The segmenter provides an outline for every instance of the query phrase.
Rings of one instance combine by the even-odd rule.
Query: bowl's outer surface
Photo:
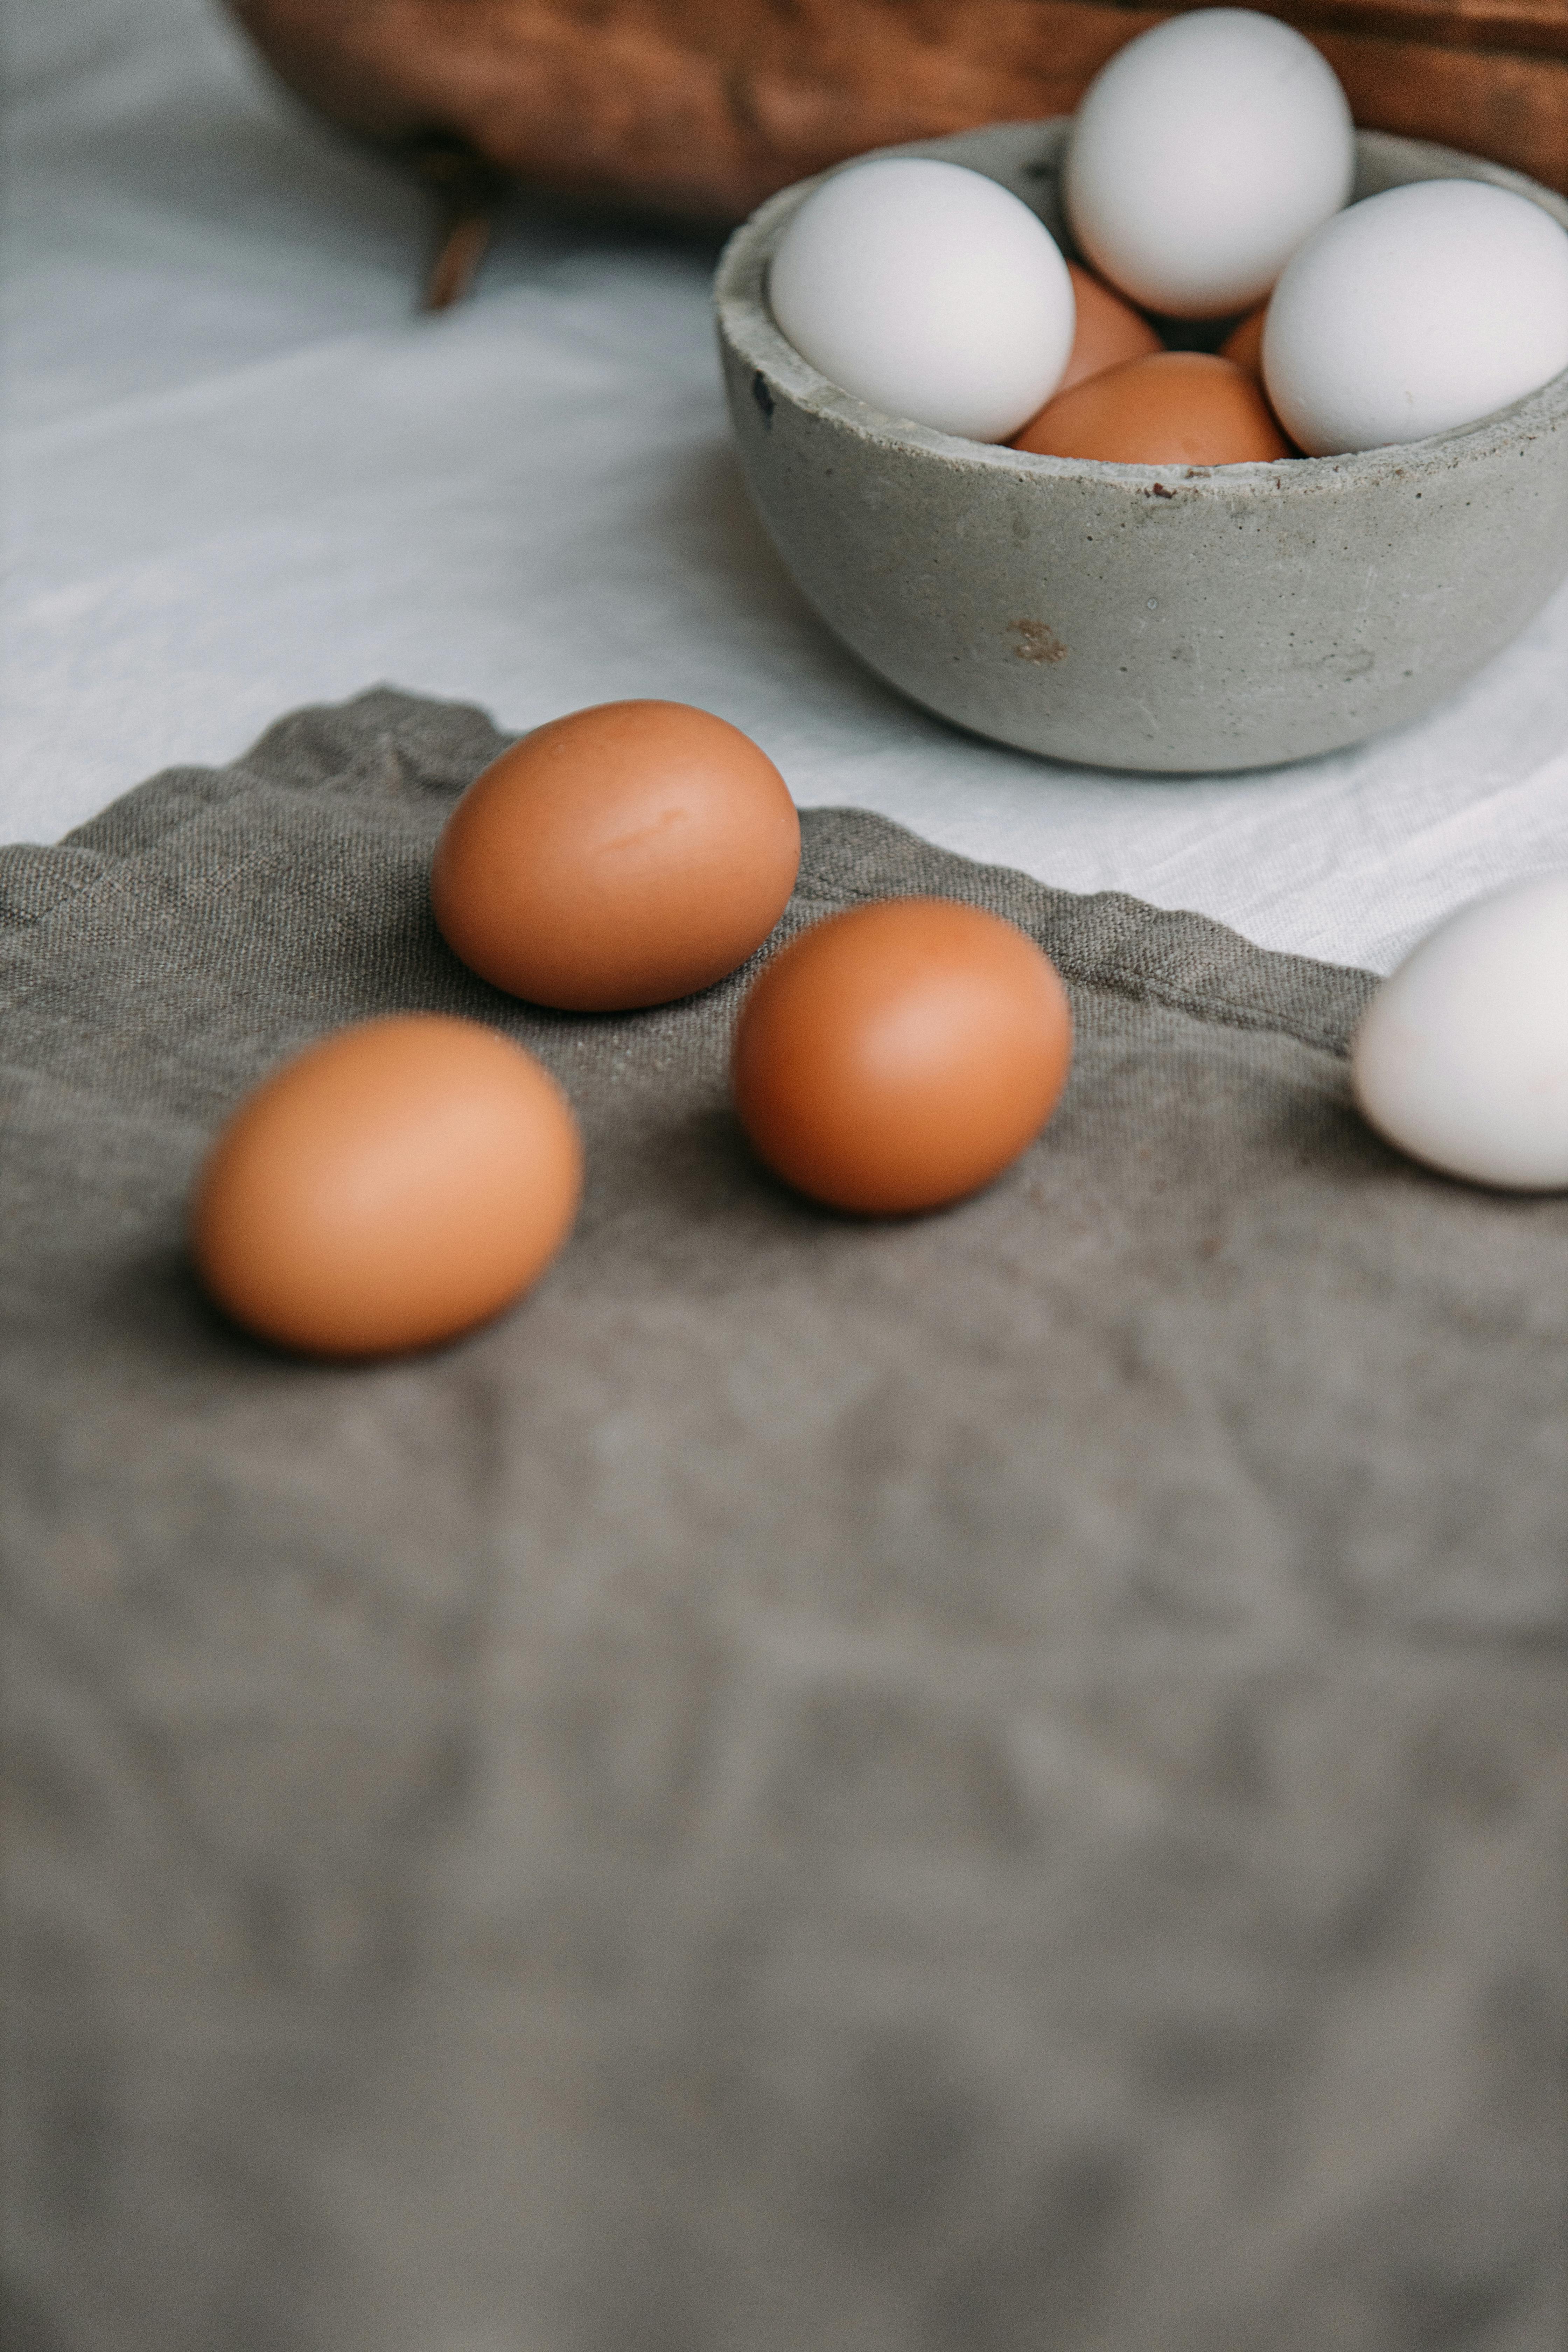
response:
[[[788,569],[829,626],[879,675],[918,701],[978,733],[1034,751],[1092,764],[1184,773],[1265,765],[1340,747],[1421,713],[1479,667],[1525,626],[1568,569],[1568,374],[1482,424],[1410,444],[1347,457],[1205,470],[1084,464],[976,445],[883,415],[827,382],[782,338],[766,306],[766,265],[781,232],[815,180],[775,195],[730,240],[716,278],[716,307],[731,418],[751,488]],[[1058,200],[1058,165],[1068,125],[1058,121],[999,126],[889,152],[941,156],[984,171],[1026,200],[1069,250]],[[1568,203],[1503,168],[1419,142],[1361,133],[1357,196],[1417,178],[1471,176],[1527,194],[1568,227]]]

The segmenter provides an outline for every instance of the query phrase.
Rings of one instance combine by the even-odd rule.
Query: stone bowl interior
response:
[[[1499,652],[1532,618],[1568,569],[1568,374],[1475,425],[1353,456],[1211,468],[1133,467],[1037,457],[947,436],[878,412],[823,377],[780,334],[766,304],[768,258],[816,179],[773,197],[729,241],[715,280],[716,314],[731,419],[748,483],[788,570],[831,629],[884,679],[959,726],[1018,748],[1081,763],[1173,772],[1208,772],[1272,764],[1341,747],[1420,715]],[[982,170],[1026,201],[1072,255],[1058,187],[1068,121],[1004,125],[884,152],[940,157]],[[1468,176],[1525,194],[1568,228],[1568,202],[1503,167],[1424,142],[1362,132],[1354,201],[1411,180]],[[1169,328],[1170,341],[1212,349],[1227,326]]]

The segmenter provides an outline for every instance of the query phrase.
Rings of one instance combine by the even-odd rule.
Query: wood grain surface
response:
[[[778,186],[853,153],[888,143],[1069,110],[1098,68],[1131,36],[1172,13],[1097,0],[227,0],[285,82],[349,129],[415,150],[456,140],[508,174],[555,193],[708,220],[737,220]],[[1270,10],[1300,26],[1335,66],[1363,126],[1427,137],[1495,158],[1568,191],[1568,0],[1291,0]]]

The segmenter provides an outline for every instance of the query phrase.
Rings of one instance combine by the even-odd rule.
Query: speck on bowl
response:
[[[1422,713],[1484,664],[1528,623],[1568,569],[1568,374],[1479,424],[1410,444],[1352,456],[1211,469],[1137,467],[1031,456],[965,441],[887,416],[827,382],[783,339],[766,306],[769,255],[815,180],[781,192],[733,236],[721,262],[714,291],[731,414],[751,488],[792,575],[829,625],[874,671],[921,703],[981,735],[1068,761],[1176,773],[1272,764],[1339,747]],[[1026,199],[1068,247],[1057,181],[1068,124],[1062,120],[984,130],[888,152],[943,157],[982,170]],[[1365,132],[1359,137],[1358,198],[1411,180],[1468,176],[1526,194],[1568,227],[1568,202],[1506,169],[1430,144]]]

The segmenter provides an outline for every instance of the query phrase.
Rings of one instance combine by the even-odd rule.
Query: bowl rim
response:
[[[989,123],[942,136],[867,151],[787,186],[764,201],[728,238],[714,273],[713,301],[721,338],[765,386],[860,438],[887,449],[1023,480],[1071,479],[1147,498],[1156,485],[1164,498],[1182,493],[1266,496],[1343,488],[1403,474],[1439,474],[1514,450],[1542,432],[1568,426],[1568,369],[1518,400],[1479,419],[1414,441],[1384,444],[1364,451],[1242,462],[1207,467],[1058,457],[953,436],[879,410],[826,377],[787,341],[774,320],[766,296],[767,267],[788,220],[815,189],[832,177],[869,161],[909,157],[963,163],[980,142],[1016,144],[1022,133],[1040,139],[1054,163],[1075,118],[1059,115],[1030,121]],[[1357,163],[1432,164],[1389,184],[1426,178],[1475,180],[1525,195],[1568,230],[1568,199],[1505,165],[1438,143],[1357,129]]]

